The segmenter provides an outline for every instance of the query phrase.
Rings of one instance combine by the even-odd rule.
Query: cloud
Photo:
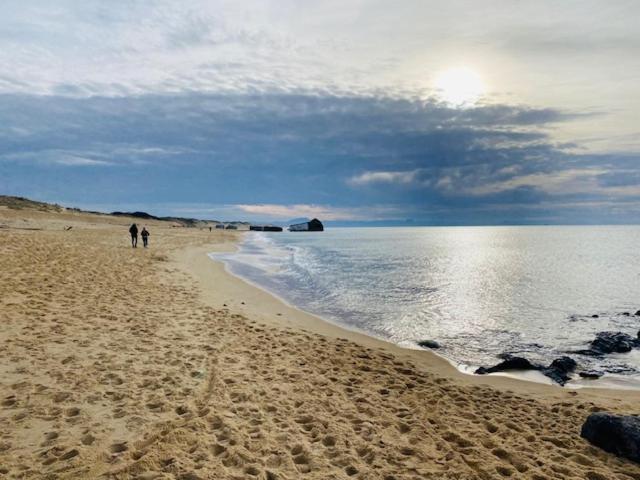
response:
[[[547,125],[552,138],[565,142],[600,136],[602,140],[581,142],[581,147],[602,153],[615,149],[640,151],[633,99],[638,97],[637,79],[640,68],[635,52],[640,44],[640,34],[635,22],[640,8],[636,2],[556,2],[544,0],[527,5],[490,0],[485,6],[469,0],[445,6],[433,1],[409,0],[400,8],[390,9],[381,2],[330,0],[315,4],[261,0],[186,0],[177,4],[168,0],[135,0],[105,4],[98,0],[60,0],[55,2],[4,0],[0,32],[0,93],[74,97],[121,97],[188,94],[301,95],[396,98],[409,101],[434,99],[434,78],[458,64],[478,71],[489,91],[480,109],[460,110],[457,116],[442,118],[451,125]],[[571,129],[566,129],[567,113],[552,107],[561,105],[572,109],[573,118],[582,120]],[[630,139],[622,148],[616,135],[625,135]],[[546,105],[552,108],[525,108],[521,105]],[[519,103],[519,108],[504,107],[503,103]],[[611,75],[624,65],[624,74]],[[414,116],[407,111],[407,122]]]
[[[590,193],[596,190],[597,184],[597,177],[606,173],[606,170],[594,168],[588,169],[570,169],[562,170],[546,173],[537,173],[512,177],[508,179],[499,182],[487,183],[467,189],[463,189],[464,192],[473,195],[486,195],[499,193],[525,187],[530,187],[552,195],[564,195],[571,194]],[[448,185],[448,189],[455,188]]]
[[[16,152],[3,155],[0,154],[0,161],[22,163],[30,163],[42,165],[58,165],[70,167],[109,166],[114,166],[115,162],[97,158],[91,158],[83,155],[77,152],[69,152],[61,150],[53,150],[46,149],[36,152]]]
[[[572,147],[554,142],[547,131],[553,126],[577,121],[572,112],[515,105],[479,105],[463,112],[435,102],[384,97],[284,94],[195,94],[147,95],[124,98],[9,95],[0,96],[0,190],[62,202],[151,205],[158,203],[228,206],[232,210],[216,210],[235,219],[241,215],[285,219],[298,216],[315,216],[348,221],[359,216],[389,219],[411,218],[426,222],[492,220],[536,211],[541,216],[568,215],[561,205],[637,198],[640,170],[637,154],[619,153],[604,155],[585,154]]]
[[[74,156],[61,156],[52,161],[60,165],[71,166],[104,166],[113,165],[113,163],[102,160],[99,160]]]
[[[246,205],[235,205],[241,212],[264,218],[286,220],[299,217],[320,218],[327,220],[351,220],[359,218],[359,214],[352,209],[348,209],[325,206],[313,205],[284,205],[268,204]]]
[[[21,2],[8,0],[0,26],[0,68],[4,73],[0,81],[0,93],[31,93],[79,97],[96,95],[105,96],[123,96],[145,94],[201,92],[232,93],[308,91],[321,89],[334,91],[370,91],[375,87],[360,82],[363,70],[372,73],[381,62],[363,62],[357,70],[346,60],[335,62],[335,54],[341,51],[333,40],[308,35],[296,28],[296,18],[306,18],[309,9],[290,5],[274,6],[262,0],[243,2],[192,0],[178,4],[165,0],[130,1],[125,5],[111,4],[107,7],[97,0],[88,0],[81,3],[63,0],[54,5],[40,1],[28,6]],[[291,24],[279,20],[286,11],[292,15]]]
[[[381,221],[402,218],[407,212],[406,206],[386,205],[370,205],[350,208],[328,205],[316,205],[294,204],[289,205],[279,204],[264,204],[244,205],[240,204],[227,206],[242,218],[248,218],[277,221],[285,221],[296,218],[318,218],[328,221]]]
[[[502,31],[494,33],[494,42],[499,43],[521,55],[527,53],[539,55],[548,55],[551,50],[558,56],[594,55],[594,53],[615,54],[622,52],[632,55],[640,49],[640,37],[634,36],[632,31],[621,32],[591,31],[589,37],[574,31],[563,31],[557,28],[557,25],[552,25],[542,29],[538,26],[537,28],[521,29],[517,31]]]
[[[367,171],[352,177],[347,180],[348,183],[355,186],[372,185],[370,184],[384,183],[406,185],[416,182],[422,170],[418,169],[410,171]]]

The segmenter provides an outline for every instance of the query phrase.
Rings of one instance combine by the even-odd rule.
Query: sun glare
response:
[[[466,67],[447,69],[435,78],[434,86],[437,91],[437,96],[443,101],[454,106],[469,106],[474,104],[482,97],[485,92],[485,87],[481,77],[474,71]]]

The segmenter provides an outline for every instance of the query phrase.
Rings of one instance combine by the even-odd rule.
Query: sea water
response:
[[[315,233],[277,233],[247,232],[236,253],[213,255],[225,263],[231,272],[279,296],[291,304],[340,325],[410,348],[417,348],[420,340],[436,340],[442,347],[437,351],[463,370],[472,371],[476,366],[499,363],[498,355],[508,353],[525,356],[531,360],[546,364],[567,352],[586,348],[598,331],[620,331],[636,336],[640,327],[640,316],[633,315],[640,307],[640,226],[507,226],[490,227],[337,228]],[[640,386],[640,348],[629,353],[608,355],[601,359],[573,353],[581,369],[607,370],[606,377],[622,386]]]

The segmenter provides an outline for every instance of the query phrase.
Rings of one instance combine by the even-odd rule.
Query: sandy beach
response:
[[[325,323],[226,273],[223,265],[208,259],[207,252],[232,250],[242,233],[173,227],[165,222],[144,222],[151,232],[150,249],[131,249],[127,231],[131,219],[72,212],[0,209],[0,478],[83,479],[365,479],[640,479],[640,465],[616,457],[588,444],[578,432],[590,412],[638,413],[640,392],[584,388],[576,391],[503,377],[465,375],[431,352],[408,350]]]

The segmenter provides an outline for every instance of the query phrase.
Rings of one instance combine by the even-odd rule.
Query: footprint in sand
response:
[[[147,408],[153,411],[160,411],[163,409],[164,403],[160,401],[151,401],[146,404]]]
[[[358,472],[357,468],[353,466],[350,465],[345,468],[345,472],[348,476],[352,476],[357,474]]]
[[[128,450],[127,442],[119,442],[112,444],[109,448],[109,452],[112,454],[117,454],[122,453]]]
[[[25,411],[17,413],[12,417],[14,421],[18,421],[28,417],[28,413]]]
[[[68,460],[73,458],[79,455],[79,451],[77,449],[73,449],[68,451],[59,457],[60,460]]]
[[[68,399],[71,395],[71,393],[67,392],[58,392],[54,394],[53,399],[54,403],[59,403],[64,401]]]
[[[325,436],[322,440],[322,444],[326,447],[331,447],[335,446],[336,442],[336,441],[335,437],[328,435],[329,436]]]
[[[175,411],[178,415],[182,416],[188,413],[189,411],[189,409],[185,406],[181,406],[183,405],[176,407]]]
[[[80,413],[80,409],[76,407],[71,407],[73,408],[70,408],[65,411],[65,415],[68,417],[75,417],[79,415]]]

